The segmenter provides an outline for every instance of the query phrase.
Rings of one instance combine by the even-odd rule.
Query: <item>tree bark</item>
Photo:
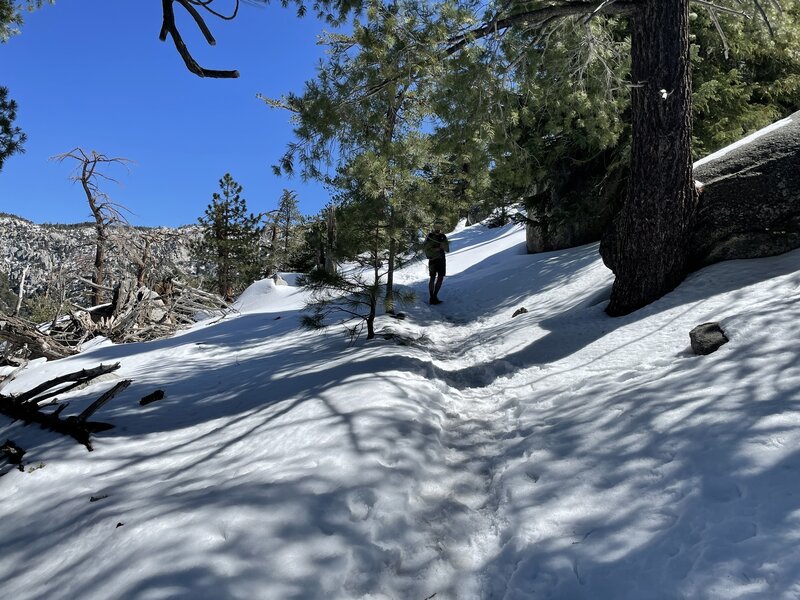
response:
[[[92,214],[95,220],[96,240],[94,267],[92,280],[94,284],[91,303],[93,307],[103,303],[103,288],[105,277],[106,249],[108,238],[105,217],[101,208],[97,203],[96,194],[90,184],[98,163],[87,160],[83,163],[81,180]]]
[[[327,273],[332,275],[336,273],[336,262],[335,258],[336,238],[336,219],[335,206],[332,205],[328,208],[326,220],[327,230],[325,254],[325,270]]]
[[[18,396],[5,396],[0,393],[0,413],[16,420],[20,420],[26,423],[36,423],[53,431],[68,435],[85,445],[90,452],[92,448],[90,437],[92,433],[108,430],[114,426],[106,423],[88,421],[87,419],[119,392],[127,388],[133,380],[122,380],[96,400],[77,416],[61,418],[61,413],[70,403],[62,403],[52,412],[42,412],[40,402],[59,393],[63,393],[102,374],[112,371],[119,367],[119,363],[107,366],[101,365],[94,369],[84,370],[59,377],[44,383]],[[46,394],[42,392],[66,382],[73,382],[69,385]]]
[[[367,332],[366,340],[372,340],[375,336],[374,323],[376,315],[377,301],[378,299],[379,285],[374,285],[370,298],[370,311],[366,318]]]
[[[384,306],[386,313],[393,313],[395,309],[394,296],[394,275],[397,250],[397,246],[394,209],[390,206],[389,209],[389,224],[388,228],[389,236],[389,245],[388,264],[386,290],[385,295]]]
[[[691,81],[689,51],[688,0],[644,0],[631,19],[632,71],[631,76],[632,152],[630,185],[625,203],[600,247],[603,259],[616,276],[607,313],[612,316],[627,314],[650,303],[676,287],[686,277],[687,243],[696,202],[696,193],[692,184],[691,135]]]
[[[102,290],[105,279],[105,264],[107,237],[104,226],[97,224],[96,252],[94,266],[93,282],[94,284],[92,298],[92,305],[97,306],[103,303]]]

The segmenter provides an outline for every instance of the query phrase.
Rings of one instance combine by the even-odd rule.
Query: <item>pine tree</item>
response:
[[[11,288],[11,284],[8,275],[4,272],[0,270],[0,314],[5,314],[10,315],[13,311],[17,303],[17,297],[15,293]]]
[[[631,93],[626,120],[630,125],[630,146],[625,199],[601,246],[602,257],[616,278],[607,312],[612,315],[627,314],[662,296],[681,282],[687,273],[687,239],[692,229],[697,197],[692,180],[692,97],[690,19],[690,0],[637,0],[590,2],[567,0],[480,3],[452,0],[432,6],[409,1],[333,3],[323,0],[313,7],[339,23],[351,12],[369,19],[366,25],[356,22],[353,35],[336,38],[334,52],[355,57],[370,56],[360,72],[378,65],[377,77],[347,86],[347,62],[336,63],[300,97],[286,99],[285,105],[300,116],[299,138],[324,141],[313,145],[307,155],[316,162],[325,157],[324,143],[342,131],[325,118],[338,110],[379,115],[380,111],[365,110],[363,102],[383,97],[384,113],[391,122],[391,106],[408,83],[420,106],[430,110],[428,87],[472,61],[501,73],[504,86],[512,91],[517,83],[512,74],[518,62],[558,49],[552,34],[562,27],[575,25],[585,33],[570,48],[575,57],[598,48],[594,23],[622,19],[629,29],[624,41],[630,44],[630,67],[624,80],[606,77],[608,85]],[[721,0],[699,4],[716,18],[723,12],[764,20],[780,8],[779,2]],[[439,96],[443,105],[459,105],[466,98],[468,104],[461,113],[484,111],[493,98],[481,96],[484,80],[474,78],[472,87],[451,88]],[[485,124],[476,137],[459,136],[465,149],[492,142]],[[573,59],[561,76],[568,78],[584,69],[585,63]],[[320,129],[307,126],[303,113],[324,124]],[[381,128],[371,128],[371,139],[381,139]],[[506,102],[502,107],[513,113],[516,105]],[[616,156],[611,164],[621,164],[626,156]],[[564,117],[580,116],[566,110]],[[613,75],[615,65],[606,70]],[[366,132],[372,123],[364,122]]]
[[[261,273],[262,267],[259,256],[261,235],[263,231],[260,215],[248,214],[246,202],[240,195],[244,189],[227,172],[219,182],[221,193],[213,193],[211,202],[198,220],[202,230],[202,239],[194,247],[195,256],[207,266],[212,276],[213,289],[227,300],[231,300]]]
[[[298,207],[297,193],[293,191],[284,189],[280,198],[278,208],[273,214],[274,229],[275,233],[273,243],[271,262],[275,271],[286,271],[292,266],[304,242],[303,229],[304,219]]]
[[[24,144],[26,140],[26,134],[18,127],[12,126],[16,117],[17,104],[14,100],[8,97],[8,88],[0,86],[0,172],[2,170],[5,160],[14,154],[24,152]]]
[[[31,11],[42,6],[46,2],[53,4],[55,0],[0,0],[0,43],[5,42],[12,36],[19,33],[19,29],[23,23],[22,10]]]
[[[709,11],[697,10],[691,13],[694,124],[693,155],[696,160],[719,149],[800,109],[800,53],[796,50],[800,44],[800,2],[792,0],[784,3],[782,11],[769,15],[773,26],[771,32],[755,19],[743,19],[735,15],[718,14],[715,24]]]
[[[357,243],[366,244],[352,253],[369,252],[375,261],[386,264],[385,309],[394,310],[394,272],[403,253],[411,245],[414,236],[407,233],[418,228],[431,212],[430,196],[417,193],[425,184],[423,169],[434,162],[430,135],[421,132],[431,111],[424,81],[416,75],[412,61],[416,58],[417,44],[396,32],[418,28],[421,20],[415,4],[399,2],[385,5],[372,4],[366,19],[355,21],[352,35],[332,35],[327,38],[329,57],[314,80],[307,82],[303,96],[289,96],[280,101],[267,100],[269,105],[294,111],[296,142],[291,144],[278,169],[292,174],[298,162],[304,176],[324,180],[347,196],[349,204],[362,203],[358,226],[371,234],[368,240],[359,235]],[[332,162],[336,176],[330,178],[321,168]]]

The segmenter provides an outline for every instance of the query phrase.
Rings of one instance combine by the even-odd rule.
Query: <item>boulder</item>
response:
[[[526,225],[526,245],[529,253],[543,252],[578,246],[599,240],[611,221],[616,207],[624,195],[623,179],[627,170],[609,169],[613,157],[612,153],[602,153],[596,157],[582,161],[560,163],[553,171],[547,188],[531,197],[526,202],[529,206]]]
[[[694,225],[689,241],[688,268],[692,271],[723,260],[763,257],[782,253],[800,247],[800,111],[696,162],[693,171],[700,192]],[[594,186],[597,182],[571,172],[567,184],[562,182],[543,194],[539,203],[545,210],[528,212],[527,247],[529,252],[550,251],[600,240],[601,232],[610,224],[613,211],[610,200],[620,195],[617,181],[604,196],[595,196],[587,185]],[[604,257],[610,256],[611,252],[600,247]],[[581,204],[573,205],[576,197],[581,198]]]
[[[694,178],[703,184],[690,241],[689,267],[695,269],[724,260],[762,257],[778,254],[800,247],[800,111],[754,134],[695,163]]]
[[[697,326],[689,333],[692,351],[698,355],[705,355],[710,354],[729,341],[727,337],[719,324],[715,322],[709,322]]]

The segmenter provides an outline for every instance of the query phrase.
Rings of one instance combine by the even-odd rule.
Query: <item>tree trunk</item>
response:
[[[103,291],[100,286],[104,286],[105,272],[105,263],[107,238],[105,228],[101,225],[97,225],[96,253],[95,257],[93,278],[92,280],[94,284],[92,296],[92,305],[97,306],[103,303]]]
[[[92,306],[97,306],[103,303],[103,293],[102,286],[104,285],[105,273],[106,247],[108,238],[105,219],[102,208],[97,202],[91,183],[97,164],[90,161],[83,161],[81,181],[91,211],[95,221],[96,239],[95,243],[96,248],[92,280],[94,284],[91,299]]]
[[[696,193],[692,184],[691,135],[691,83],[689,53],[688,0],[645,0],[631,19],[632,36],[631,97],[632,129],[632,152],[630,184],[625,204],[600,247],[603,259],[616,276],[607,313],[612,316],[627,314],[655,300],[676,287],[686,275],[687,241],[696,202]]]
[[[285,219],[284,225],[285,225],[283,234],[284,242],[282,262],[280,266],[280,270],[286,271],[289,255],[288,253],[289,249],[289,240],[291,221],[291,213],[290,208],[291,207],[287,206],[286,214],[284,215]]]
[[[335,249],[336,245],[336,219],[335,206],[331,205],[327,211],[327,231],[325,253],[325,263],[324,267],[326,272],[332,275],[336,273]]]
[[[149,255],[151,240],[147,239],[144,239],[144,245],[141,257],[137,265],[136,272],[137,287],[140,288],[144,286],[145,282],[145,276],[150,257]]]
[[[367,331],[367,340],[372,340],[375,336],[374,323],[376,315],[377,304],[379,292],[379,287],[376,283],[373,287],[370,297],[370,310],[366,319]]]
[[[389,241],[388,267],[387,272],[387,280],[384,305],[384,308],[387,313],[394,313],[394,300],[393,287],[395,263],[396,262],[397,246],[395,226],[395,217],[394,210],[390,205],[389,210],[389,221],[388,225]]]
[[[27,274],[29,270],[29,265],[26,265],[23,269],[19,285],[18,292],[18,296],[13,316],[18,317],[21,310],[22,305],[25,292],[25,285]]]

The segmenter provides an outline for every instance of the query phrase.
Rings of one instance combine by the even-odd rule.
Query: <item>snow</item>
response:
[[[0,596],[17,600],[46,598],[485,599],[788,599],[800,596],[800,364],[796,340],[800,337],[800,251],[763,259],[720,263],[693,274],[671,294],[627,317],[609,318],[603,311],[613,279],[592,246],[527,256],[521,226],[494,228],[461,225],[453,232],[442,306],[427,306],[425,261],[414,261],[396,279],[418,293],[404,321],[379,316],[377,339],[351,345],[338,327],[321,334],[298,329],[306,292],[295,285],[256,282],[239,300],[234,313],[206,321],[168,340],[119,346],[106,341],[66,360],[32,364],[2,391],[17,393],[58,374],[119,360],[113,379],[132,378],[134,383],[95,415],[116,428],[95,435],[93,453],[67,438],[0,418],[0,440],[10,438],[27,450],[24,472],[9,470],[0,480]],[[690,354],[688,331],[710,320],[720,321],[731,341],[708,357]],[[74,414],[114,383],[107,380],[63,396]],[[142,408],[137,400],[156,389],[165,389],[166,398]],[[528,313],[510,317],[522,305]]]
[[[788,124],[792,123],[793,117],[786,117],[767,126],[697,161],[692,165],[696,168],[702,165],[716,160],[736,149],[745,146],[759,138]]]

